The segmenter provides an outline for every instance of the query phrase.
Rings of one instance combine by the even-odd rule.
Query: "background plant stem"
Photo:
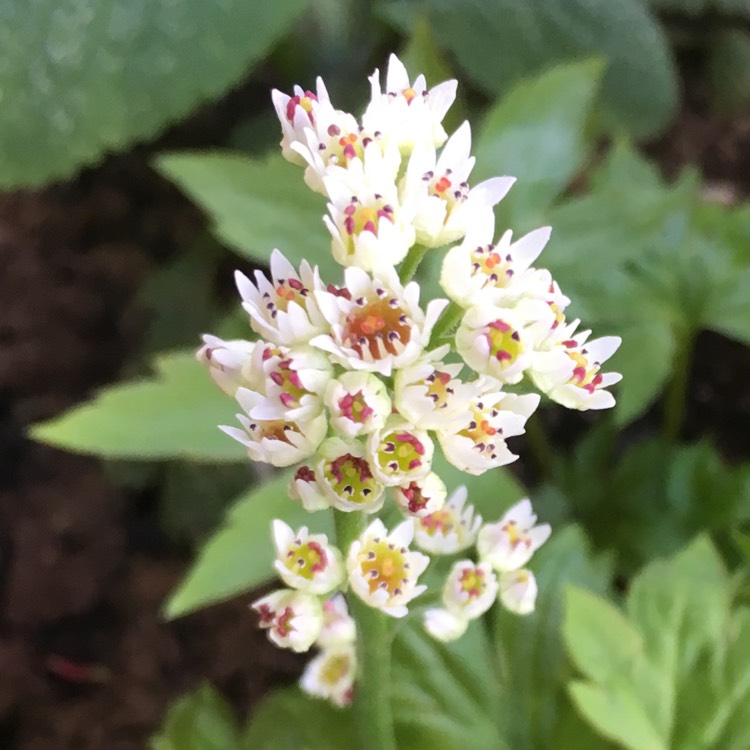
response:
[[[538,411],[526,422],[526,435],[527,441],[533,455],[542,479],[548,479],[553,472],[555,452],[540,417]]]
[[[694,340],[693,332],[685,332],[680,341],[676,352],[672,378],[665,392],[662,430],[664,438],[672,442],[678,441],[684,420],[687,393]]]
[[[348,594],[347,599],[350,612],[356,621],[357,631],[357,650],[359,665],[353,708],[357,715],[357,726],[362,737],[364,750],[396,750],[392,709],[390,697],[391,645],[390,618],[379,610],[368,606],[353,594]],[[345,557],[351,544],[364,530],[366,519],[363,513],[334,511],[337,542]]]

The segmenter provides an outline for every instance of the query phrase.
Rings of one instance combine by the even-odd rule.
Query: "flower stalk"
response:
[[[358,634],[358,655],[359,671],[353,706],[357,714],[357,723],[362,737],[366,738],[365,750],[396,750],[390,691],[390,683],[392,638],[387,615],[379,610],[369,606],[352,594],[347,597],[350,612],[355,620]],[[361,534],[365,525],[365,516],[359,513],[348,513],[334,510],[334,516],[337,544],[343,550],[347,551],[351,545]]]
[[[399,268],[399,279],[402,284],[409,282],[415,275],[428,249],[425,245],[415,244],[409,251],[406,257]]]
[[[456,327],[464,314],[464,309],[454,301],[451,301],[435,324],[430,342],[430,347],[438,346]]]

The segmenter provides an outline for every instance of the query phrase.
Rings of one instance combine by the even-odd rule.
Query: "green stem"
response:
[[[694,340],[692,333],[684,332],[675,355],[672,379],[669,384],[665,393],[662,430],[664,438],[671,442],[676,441],[680,435],[684,419],[687,393]]]
[[[391,638],[389,618],[383,612],[367,605],[354,595],[348,595],[347,600],[350,611],[356,622],[359,671],[353,707],[357,715],[358,730],[363,738],[365,750],[396,750],[390,691],[391,677]],[[351,543],[364,531],[365,517],[363,513],[334,511],[334,518],[338,545],[346,558]]]
[[[427,247],[416,243],[409,251],[407,255],[401,264],[399,270],[399,278],[401,283],[405,284],[413,278],[428,249]]]
[[[544,427],[539,414],[537,413],[532,416],[526,423],[526,437],[531,451],[534,457],[542,479],[548,479],[552,473],[553,469],[555,452]]]
[[[453,330],[458,324],[465,310],[452,300],[444,310],[434,326],[431,337],[429,346],[433,347],[439,344],[441,339]]]

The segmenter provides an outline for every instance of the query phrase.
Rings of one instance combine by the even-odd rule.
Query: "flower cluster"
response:
[[[278,519],[273,522],[272,530],[276,554],[274,568],[288,588],[279,589],[257,600],[252,606],[259,616],[260,627],[267,630],[269,639],[278,647],[304,653],[315,645],[321,650],[309,664],[301,680],[301,687],[311,695],[328,699],[338,706],[348,705],[352,698],[357,667],[355,623],[349,615],[344,597],[336,591],[349,587],[362,601],[394,617],[407,615],[407,603],[424,591],[426,586],[417,584],[418,578],[428,565],[429,557],[408,548],[414,533],[413,521],[405,520],[389,533],[381,520],[375,519],[350,546],[346,561],[338,548],[331,544],[325,534],[310,534],[305,526],[295,532],[284,522]]]
[[[444,607],[429,614],[430,631],[444,637],[483,612],[498,595],[507,608],[522,613],[534,605],[534,577],[522,568],[546,527],[529,528],[530,507],[518,505],[513,519],[482,527],[461,489],[451,495],[431,464],[436,450],[461,471],[475,476],[517,459],[507,442],[525,431],[525,423],[540,403],[540,394],[522,390],[529,382],[552,400],[578,410],[612,407],[614,400],[607,388],[621,376],[599,370],[620,343],[614,336],[591,340],[564,316],[568,301],[549,271],[533,266],[551,235],[547,227],[515,239],[509,229],[495,239],[494,207],[515,183],[507,175],[472,184],[471,126],[465,122],[449,137],[441,123],[456,94],[455,80],[429,88],[422,75],[412,81],[400,60],[391,55],[383,87],[378,70],[371,77],[371,99],[360,119],[336,108],[320,78],[314,92],[296,87],[291,96],[274,90],[272,99],[282,127],[282,155],[303,167],[305,184],[326,196],[331,253],[343,269],[339,279],[322,279],[317,267],[305,261],[295,268],[278,249],[271,252],[270,273],[236,274],[237,287],[257,341],[223,340],[207,334],[198,355],[219,387],[238,403],[237,424],[220,428],[244,446],[252,460],[293,469],[288,493],[308,511],[377,514],[389,498],[407,519],[389,533],[377,518],[349,548],[339,552],[323,538],[276,523],[277,571],[289,588],[256,602],[262,623],[275,643],[303,652],[316,642],[323,649],[302,680],[308,690],[342,704],[350,692],[357,662],[351,641],[322,646],[327,596],[345,586],[367,603],[396,618],[407,614],[407,604],[425,588],[415,582],[430,560],[408,548],[411,541],[430,554],[455,554],[477,543],[480,562],[457,562],[445,586]],[[422,300],[419,284],[411,279],[421,259],[430,254],[442,261],[440,283],[447,299]]]
[[[498,522],[481,525],[481,517],[471,525],[463,524],[462,544],[435,545],[431,536],[432,551],[440,553],[461,551],[475,544],[479,562],[464,558],[454,563],[444,585],[442,596],[442,607],[427,610],[424,615],[424,627],[435,638],[445,641],[454,640],[465,632],[470,621],[483,615],[497,599],[508,611],[521,615],[529,614],[534,609],[537,591],[536,581],[533,573],[525,568],[536,550],[550,537],[551,529],[548,524],[536,525],[536,516],[528,499],[523,499],[507,511]],[[428,529],[434,528],[434,524],[427,524]],[[423,525],[426,519],[419,519]],[[441,541],[447,538],[443,533]]]

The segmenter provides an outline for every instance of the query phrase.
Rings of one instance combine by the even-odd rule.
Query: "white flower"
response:
[[[294,94],[290,96],[276,89],[272,90],[272,100],[282,128],[282,137],[281,144],[283,158],[302,166],[305,162],[292,146],[305,139],[305,131],[314,125],[321,110],[333,111],[328,93],[322,78],[316,78],[317,93],[294,86]]]
[[[480,393],[477,383],[465,383],[457,377],[463,368],[462,364],[447,364],[440,361],[450,350],[450,346],[446,345],[435,350],[411,365],[397,371],[394,378],[394,402],[399,413],[411,422],[423,429],[442,429],[449,428],[456,418],[466,413],[470,400]]]
[[[433,326],[448,301],[440,299],[431,300],[424,314],[419,306],[419,286],[415,281],[401,287],[395,269],[388,267],[375,272],[372,278],[360,268],[350,267],[345,270],[345,285],[342,289],[316,292],[316,300],[331,329],[329,333],[312,338],[310,344],[330,353],[335,362],[348,369],[376,372],[388,376],[393,369],[407,366],[418,358],[428,343]]]
[[[309,534],[306,527],[300,528],[296,533],[283,521],[276,519],[272,525],[273,536],[276,553],[275,569],[286,585],[292,588],[318,595],[328,594],[345,580],[345,571],[341,555],[338,549],[329,544],[325,534]]]
[[[356,625],[354,619],[349,615],[346,600],[339,592],[323,603],[323,627],[320,635],[317,640],[317,645],[324,649],[345,644],[353,644],[356,639]]]
[[[531,365],[531,356],[536,342],[531,335],[531,325],[547,319],[550,326],[553,313],[548,304],[542,300],[522,299],[515,308],[509,309],[486,305],[479,305],[468,309],[461,321],[455,337],[456,348],[467,364],[477,372],[490,376],[503,383],[516,384],[522,379],[524,371]]]
[[[412,84],[405,67],[393,53],[390,57],[386,78],[385,92],[381,88],[379,71],[375,70],[371,78],[371,100],[363,117],[363,125],[369,131],[381,134],[383,138],[396,143],[403,154],[409,153],[416,143],[427,140],[437,146],[441,145],[447,137],[441,123],[447,111],[455,99],[457,84],[455,80],[446,81],[427,91],[424,75],[419,75]]]
[[[505,465],[515,460],[517,456],[508,449],[506,438],[523,434],[526,421],[539,405],[540,397],[536,394],[518,395],[506,393],[500,390],[486,390],[470,402],[460,421],[456,420],[449,430],[438,430],[437,437],[446,459],[459,469],[473,475],[479,475],[490,469]],[[494,387],[492,383],[486,383],[485,388]]]
[[[319,510],[323,510],[330,507],[330,502],[327,496],[323,492],[317,481],[313,468],[308,465],[303,465],[298,468],[290,482],[288,488],[288,492],[291,499],[300,501],[304,509],[311,513]]]
[[[331,377],[333,368],[327,358],[318,350],[305,346],[292,349],[283,346],[257,345],[251,362],[255,372],[263,374],[265,382],[261,394],[265,397],[249,416],[259,419],[281,419],[297,422],[306,422],[319,415],[323,409],[323,393],[327,384]]]
[[[474,507],[470,504],[465,506],[468,494],[466,486],[459,486],[451,495],[440,510],[423,517],[414,519],[414,538],[417,546],[429,553],[445,555],[453,554],[468,548],[474,543],[482,521],[481,515],[474,516]]]
[[[506,231],[497,244],[493,244],[494,217],[491,212],[485,221],[478,222],[467,235],[463,243],[452,248],[446,255],[443,262],[440,283],[447,295],[458,304],[465,308],[476,306],[483,302],[498,306],[512,306],[524,295],[536,296],[548,291],[551,278],[548,271],[537,271],[530,267],[547,244],[551,231],[550,226],[537,229],[512,242],[512,230]]]
[[[357,661],[356,650],[353,644],[341,644],[323,650],[309,662],[300,679],[300,688],[310,696],[330,700],[336,707],[344,707],[350,705],[352,701],[357,670]]]
[[[622,379],[620,374],[615,372],[600,373],[601,364],[612,356],[619,347],[622,340],[614,335],[587,341],[590,331],[585,331],[566,340],[546,351],[537,352],[533,359],[530,374],[536,386],[553,400],[569,408],[581,410],[611,408],[616,403],[613,395],[605,389]]]
[[[257,600],[251,606],[259,615],[259,626],[268,630],[268,638],[280,648],[287,648],[299,653],[309,650],[320,634],[323,624],[323,609],[319,598],[308,593],[286,589],[281,589]]]
[[[466,632],[469,622],[469,618],[442,608],[432,608],[425,611],[423,617],[423,625],[428,634],[437,640],[448,642],[456,640]]]
[[[400,204],[395,179],[400,157],[395,151],[395,159],[382,152],[378,144],[370,143],[365,150],[364,159],[353,161],[347,169],[332,166],[323,180],[326,194],[331,198],[328,207],[330,216],[325,216],[324,221],[332,236],[332,252],[336,261],[345,266],[356,266],[369,272],[381,265],[395,265],[401,262],[415,241],[414,214],[409,205]]]
[[[443,605],[449,611],[469,619],[476,619],[486,612],[493,604],[498,593],[498,583],[497,578],[490,565],[484,562],[476,563],[471,560],[462,560],[454,563],[444,585],[443,594]]]
[[[470,156],[471,136],[469,122],[464,122],[450,138],[438,158],[434,146],[429,142],[423,142],[416,145],[409,161],[402,189],[404,204],[413,205],[416,210],[415,223],[417,241],[428,247],[438,247],[462,238],[475,223],[486,223],[492,215],[492,209],[507,193],[515,181],[514,177],[498,177],[487,180],[470,189],[468,179],[476,158]]]
[[[273,343],[289,346],[307,342],[314,336],[327,330],[327,326],[316,304],[315,291],[323,288],[316,268],[311,268],[306,261],[301,262],[299,274],[279,250],[274,250],[270,257],[271,281],[260,271],[255,271],[255,284],[241,272],[236,272],[235,277],[238,290],[243,300],[243,307],[251,317],[251,326],[259,335]]]
[[[525,498],[511,507],[497,523],[484,525],[478,533],[477,548],[480,558],[491,564],[497,571],[506,572],[522,568],[531,558],[536,550],[549,538],[551,531],[549,524],[535,525],[537,519],[529,499]]]
[[[385,384],[376,376],[370,373],[353,371],[344,373],[328,383],[324,398],[325,404],[329,411],[329,419],[332,427],[342,435],[348,437],[368,434],[382,427],[392,410],[392,405]]]
[[[367,453],[373,473],[378,480],[387,486],[403,485],[412,480],[418,480],[425,477],[429,473],[435,446],[426,431],[420,430],[398,416],[392,416],[383,427],[370,435],[367,444]]]
[[[256,386],[262,386],[262,379],[247,371],[246,364],[251,358],[257,343],[243,340],[236,340],[226,341],[213,335],[205,334],[203,338],[204,344],[196,353],[196,359],[207,367],[212,378],[222,391],[233,397],[240,386],[252,388]]]
[[[352,543],[347,560],[349,582],[354,593],[370,606],[377,608],[394,617],[404,617],[408,612],[406,604],[427,589],[425,585],[417,585],[417,580],[430,561],[426,555],[407,549],[413,537],[413,526],[410,520],[404,521],[389,534],[380,519],[376,519],[367,528],[360,537]]]
[[[246,447],[251,460],[269,463],[278,467],[289,466],[305,459],[314,453],[325,437],[327,428],[326,417],[322,414],[306,422],[299,423],[282,419],[258,419],[251,416],[255,409],[265,405],[265,397],[253,391],[240,387],[236,394],[237,401],[247,414],[236,414],[237,418],[244,429],[223,425],[219,428]]]
[[[529,339],[534,342],[528,374],[533,377],[533,370],[537,364],[544,362],[544,353],[552,351],[559,351],[564,341],[571,339],[579,324],[579,320],[568,322],[565,316],[565,309],[570,303],[570,299],[563,294],[558,284],[546,269],[532,270],[533,277],[530,285],[525,293],[547,303],[549,307],[551,315],[542,318],[529,326],[527,330]]]
[[[419,480],[412,480],[408,484],[393,488],[393,497],[395,502],[405,514],[416,517],[423,517],[441,509],[447,496],[447,490],[444,483],[437,474],[431,472]]]
[[[377,140],[374,134],[365,132],[354,116],[348,113],[328,107],[316,112],[315,122],[304,128],[304,138],[291,144],[292,150],[298,154],[307,165],[304,175],[305,182],[313,191],[328,195],[325,183],[325,178],[333,168],[347,169],[357,161],[363,160],[366,147],[371,143]],[[395,148],[396,166],[397,171],[400,156]],[[381,144],[376,143],[376,149],[381,150]]]
[[[329,438],[320,447],[321,458],[316,467],[315,473],[318,486],[328,499],[331,506],[344,512],[361,511],[367,513],[376,512],[383,506],[385,486],[374,477],[372,466],[365,456],[364,445],[356,440],[343,440],[339,438]]]
[[[503,573],[500,576],[499,585],[500,591],[499,598],[503,606],[508,610],[519,615],[526,615],[534,611],[538,589],[534,574],[530,570],[522,569]]]

